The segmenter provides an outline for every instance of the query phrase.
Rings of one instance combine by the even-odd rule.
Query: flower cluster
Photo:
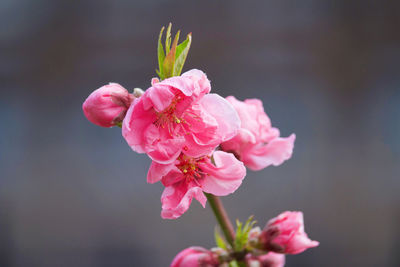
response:
[[[270,220],[261,232],[260,227],[251,228],[252,224],[246,224],[241,231],[236,231],[237,238],[243,239],[244,247],[238,250],[236,241],[233,248],[224,243],[218,248],[207,250],[203,248],[195,247],[188,248],[179,253],[172,262],[171,266],[176,267],[183,267],[188,266],[193,267],[208,266],[212,267],[227,266],[238,253],[239,250],[241,254],[239,256],[249,267],[282,267],[285,263],[285,254],[297,254],[302,252],[309,248],[318,246],[320,242],[310,240],[304,231],[303,214],[300,212],[291,212],[287,211]],[[192,265],[186,265],[189,261]]]
[[[92,92],[83,104],[83,111],[88,120],[97,125],[104,127],[118,126],[122,128],[122,135],[130,147],[137,153],[144,153],[152,160],[147,176],[147,183],[161,182],[165,187],[161,197],[162,206],[161,217],[167,219],[176,219],[188,210],[194,197],[204,207],[211,196],[225,196],[237,190],[246,175],[246,168],[257,171],[272,165],[277,166],[290,158],[293,151],[295,136],[281,137],[278,129],[273,127],[269,118],[265,112],[261,101],[257,99],[238,100],[232,96],[225,98],[211,92],[211,84],[205,73],[197,69],[192,69],[180,75],[191,43],[191,33],[183,43],[178,45],[179,31],[171,45],[170,26],[168,26],[165,47],[161,44],[162,28],[158,44],[159,78],[151,79],[151,85],[146,91],[136,88],[131,94],[119,84],[111,83]],[[285,212],[269,221],[263,231],[258,228],[252,228],[254,223],[238,224],[236,235],[229,238],[229,244],[218,237],[219,248],[208,250],[198,247],[191,247],[178,254],[173,261],[171,266],[228,266],[233,261],[245,262],[247,266],[284,266],[285,254],[297,254],[308,248],[317,246],[319,242],[310,240],[304,231],[302,212]]]
[[[204,207],[206,203],[204,192],[219,196],[224,196],[234,192],[241,184],[246,172],[245,166],[257,170],[273,165],[278,165],[291,156],[295,135],[285,138],[279,137],[279,130],[271,127],[270,120],[264,111],[260,100],[253,99],[242,101],[237,100],[232,96],[225,98],[211,92],[211,84],[204,72],[194,69],[181,75],[160,81],[156,78],[152,78],[152,86],[138,97],[130,93],[120,85],[112,83],[93,92],[83,104],[83,110],[88,119],[97,125],[108,127],[122,123],[122,135],[133,150],[139,153],[146,153],[152,160],[147,177],[148,184],[161,181],[165,188],[162,197],[162,218],[175,219],[182,215],[189,207],[193,198],[199,201]]]
[[[233,154],[214,150],[218,145],[233,138],[238,132],[240,125],[240,120],[235,110],[228,101],[216,94],[210,94],[211,86],[205,74],[199,70],[191,70],[177,77],[173,77],[160,81],[153,79],[151,87],[145,91],[141,97],[135,100],[128,110],[122,125],[122,135],[133,150],[139,153],[145,153],[153,160],[146,179],[150,183],[161,181],[165,188],[161,198],[162,204],[162,218],[173,219],[180,217],[189,207],[193,197],[205,206],[206,198],[203,192],[209,193],[219,196],[223,196],[234,192],[240,185],[246,173],[243,163],[236,159]]]

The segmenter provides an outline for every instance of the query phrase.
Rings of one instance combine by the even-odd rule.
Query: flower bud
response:
[[[134,88],[133,92],[133,96],[136,98],[138,98],[144,94],[144,91],[142,89],[138,88]]]
[[[255,247],[257,246],[259,239],[260,233],[261,235],[261,231],[260,227],[254,227],[249,231],[248,238],[248,242],[250,246]]]
[[[318,246],[319,242],[310,240],[304,230],[303,216],[303,212],[294,212],[286,211],[269,221],[260,235],[259,240],[261,245],[264,250],[288,254],[298,254],[309,248]]]
[[[134,98],[127,90],[120,85],[116,83],[110,83],[92,92],[89,96],[85,101],[82,106],[84,113],[88,120],[95,124],[99,126],[106,127],[111,127],[116,125],[122,122],[129,107]]]
[[[219,265],[218,261],[217,256],[212,253],[212,252],[201,247],[191,247],[182,251],[175,257],[170,266],[171,267],[218,267]]]
[[[272,252],[269,252],[269,253],[256,257],[250,255],[246,256],[246,266],[249,267],[283,267],[285,263],[285,255]]]

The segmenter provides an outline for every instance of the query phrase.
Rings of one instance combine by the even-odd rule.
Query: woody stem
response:
[[[223,205],[219,197],[211,194],[205,193],[211,208],[224,234],[226,239],[231,246],[233,247],[233,243],[235,238],[235,234],[233,226]]]

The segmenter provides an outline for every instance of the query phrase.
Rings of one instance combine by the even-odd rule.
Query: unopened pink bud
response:
[[[281,253],[290,254],[298,254],[309,248],[315,247],[319,245],[319,242],[310,240],[304,230],[303,213],[301,212],[294,212],[286,211],[269,221],[260,235],[260,243],[265,250]]]
[[[99,126],[106,127],[111,127],[116,125],[122,122],[129,107],[134,97],[124,88],[120,85],[116,83],[110,83],[92,92],[89,96],[85,101],[82,106],[84,113],[88,120],[95,124]]]
[[[170,266],[171,267],[218,267],[219,265],[218,261],[217,256],[210,251],[201,247],[191,247],[182,251],[175,257]]]
[[[246,258],[246,266],[249,267],[283,267],[285,263],[285,255],[272,252],[256,257],[254,257],[249,254]]]

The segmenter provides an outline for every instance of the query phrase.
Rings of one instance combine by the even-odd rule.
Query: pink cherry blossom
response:
[[[129,107],[134,97],[124,88],[120,85],[116,83],[111,83],[92,92],[89,96],[85,101],[82,106],[84,113],[88,120],[95,124],[99,126],[106,127],[110,127],[114,126],[118,123],[122,122]]]
[[[269,221],[260,235],[260,242],[265,250],[281,253],[292,254],[298,254],[309,248],[315,247],[319,245],[319,242],[310,240],[304,230],[303,216],[303,212],[294,212],[286,211]]]
[[[162,211],[161,216],[166,219],[175,219],[181,216],[189,207],[193,198],[197,199],[204,208],[207,200],[203,192],[210,193],[217,196],[224,196],[234,192],[240,185],[247,172],[242,162],[238,161],[233,154],[220,151],[215,151],[212,156],[204,156],[196,158],[190,157],[182,153],[175,162],[170,164],[161,164],[153,161],[150,167],[147,178],[149,183],[154,183],[161,180],[165,188],[161,197],[162,207]]]
[[[210,83],[205,74],[198,70],[191,70],[178,77],[171,77],[160,82],[157,78],[152,80],[152,86],[136,101],[132,105],[128,111],[123,123],[122,134],[133,150],[140,153],[147,153],[151,159],[163,164],[173,163],[183,150],[187,156],[198,157],[202,155],[211,153],[221,142],[228,140],[237,134],[240,124],[240,119],[231,104],[223,98],[215,94],[208,94],[211,88]]]
[[[290,158],[292,154],[295,139],[295,135],[293,134],[286,138],[282,138],[278,129],[271,126],[271,121],[265,112],[261,101],[257,99],[248,99],[244,101],[240,101],[232,96],[226,98],[233,106],[238,113],[241,121],[241,127],[235,137],[221,144],[221,148],[225,151],[234,153],[247,167],[253,170],[260,170],[271,165],[277,166],[281,164],[286,160]]]
[[[217,256],[210,251],[204,248],[200,247],[189,247],[178,254],[173,260],[170,267],[218,267],[219,265],[218,261]]]
[[[283,254],[276,253],[272,252],[268,252],[268,253],[257,257],[253,256],[250,255],[246,256],[246,263],[248,267],[283,267],[285,264],[285,255]]]

